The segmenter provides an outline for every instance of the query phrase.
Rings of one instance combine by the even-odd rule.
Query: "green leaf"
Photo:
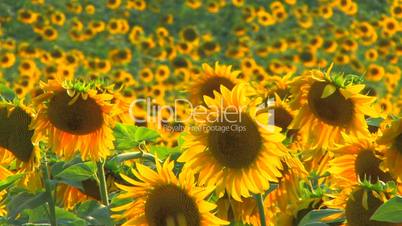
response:
[[[334,85],[330,84],[326,85],[321,96],[321,98],[326,98],[331,95],[336,91],[336,87]]]
[[[64,225],[69,226],[67,225],[81,226],[85,226],[87,225],[85,221],[73,213],[69,212],[66,210],[62,208],[56,207],[56,213],[57,225],[61,226]]]
[[[381,118],[369,118],[366,120],[368,125],[372,126],[379,127],[380,125],[384,120],[384,119],[380,117]]]
[[[81,163],[75,164],[65,169],[56,175],[54,176],[59,179],[63,179],[79,181],[83,181],[87,179],[93,178],[95,174],[95,165],[91,162],[84,162],[86,163]]]
[[[10,101],[14,99],[16,95],[15,95],[14,91],[5,85],[4,84],[0,84],[0,96],[4,97],[5,99]]]
[[[115,149],[118,150],[128,150],[137,147],[140,143],[144,141],[151,142],[155,142],[158,137],[160,136],[159,133],[154,130],[144,127],[139,127],[132,125],[125,125],[120,123],[115,126],[114,130],[115,142]]]
[[[298,225],[299,226],[322,226],[327,225],[326,223],[321,220],[324,218],[337,213],[341,213],[342,211],[343,210],[335,209],[319,209],[317,210],[313,210],[306,214],[301,220]],[[338,219],[333,222],[336,222],[343,221],[342,219]]]
[[[1,191],[8,188],[9,187],[17,181],[24,175],[22,174],[18,174],[10,176],[5,179],[1,181],[0,182],[0,191]]]
[[[17,215],[25,209],[32,209],[44,204],[47,202],[47,196],[45,192],[41,192],[36,194],[35,195],[27,192],[21,192],[16,195],[12,198],[8,207],[9,209],[8,213],[11,218],[16,218]]]
[[[386,222],[395,223],[402,223],[402,197],[400,196],[396,196],[394,197],[383,204],[376,210],[370,219],[373,220]]]
[[[45,214],[48,210],[47,211],[47,206],[43,205],[40,206],[35,208],[30,209],[26,209],[24,212],[28,217],[28,221],[29,223],[38,224],[43,223],[41,224],[49,223],[49,218],[47,214]]]
[[[77,215],[83,219],[86,219],[89,224],[92,225],[110,225],[114,224],[110,216],[110,213],[107,207],[94,200],[90,200],[79,205],[75,211]]]
[[[158,159],[164,160],[165,159],[170,155],[176,154],[177,153],[181,153],[180,148],[176,147],[173,148],[164,146],[151,146],[150,151],[150,152],[158,157]]]

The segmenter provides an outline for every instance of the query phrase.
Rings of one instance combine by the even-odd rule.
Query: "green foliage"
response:
[[[400,196],[396,196],[386,202],[378,208],[374,214],[372,215],[371,220],[381,221],[385,222],[396,223],[402,223],[402,197]]]
[[[8,188],[9,187],[19,180],[24,175],[22,174],[17,174],[10,176],[5,179],[1,181],[0,182],[0,191],[1,191]]]
[[[90,200],[79,205],[75,210],[75,211],[79,217],[80,216],[82,219],[86,219],[90,224],[91,225],[110,225],[113,223],[110,217],[110,213],[108,209],[105,206],[94,200]]]
[[[114,130],[115,142],[115,149],[118,150],[124,151],[125,150],[129,150],[136,147],[142,142],[155,142],[158,137],[160,136],[159,133],[154,130],[144,127],[140,127],[132,125],[127,125],[119,123],[115,126]]]
[[[323,221],[322,219],[330,216],[334,214],[338,214],[342,212],[341,210],[335,209],[321,209],[317,210],[313,210],[306,214],[301,220],[298,225],[299,226],[328,226],[328,224],[326,223],[341,222],[345,220],[343,219],[337,219],[329,221]]]

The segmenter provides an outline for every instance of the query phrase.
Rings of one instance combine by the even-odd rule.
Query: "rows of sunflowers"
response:
[[[238,225],[275,226],[377,226],[402,225],[402,82],[401,78],[402,32],[402,0],[87,0],[0,0],[0,225],[140,225],[159,226]]]

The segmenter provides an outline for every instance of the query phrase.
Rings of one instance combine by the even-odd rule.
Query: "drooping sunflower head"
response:
[[[340,209],[344,210],[344,215],[346,219],[346,225],[353,226],[384,226],[399,225],[385,222],[370,220],[371,217],[378,208],[379,207],[388,200],[396,195],[396,189],[395,183],[391,182],[386,183],[378,182],[374,184],[369,181],[365,180],[354,186],[349,187],[342,190],[331,199],[325,200],[325,205],[331,208]]]
[[[231,66],[221,65],[217,62],[214,68],[206,64],[202,64],[203,72],[197,78],[193,78],[194,80],[190,84],[188,88],[190,95],[190,99],[193,104],[199,104],[203,103],[204,96],[214,97],[214,91],[219,92],[221,84],[231,90],[239,81],[237,78],[241,71],[232,71]]]
[[[0,159],[3,164],[8,164],[15,160],[16,160],[18,169],[32,170],[38,166],[40,157],[40,151],[33,145],[31,140],[34,133],[34,131],[28,127],[35,116],[35,113],[32,108],[24,105],[22,101],[8,102],[3,99],[0,103],[0,151],[1,155]]]
[[[99,200],[100,202],[101,198],[99,192],[99,187],[97,181],[93,179],[86,179],[88,180],[81,181],[81,188],[72,187],[72,186],[64,184],[62,184],[58,186],[57,193],[58,200],[62,206],[66,207],[65,208],[70,210],[74,208],[74,206],[90,199]]]
[[[374,137],[362,138],[356,138],[344,135],[345,139],[345,144],[334,150],[335,156],[329,163],[329,172],[330,172],[333,184],[339,187],[350,187],[359,183],[359,181],[367,180],[373,183],[380,181],[384,182],[393,181],[393,178],[389,172],[383,170],[382,165],[382,157],[380,152],[380,148],[375,142]]]
[[[51,80],[46,84],[42,82],[41,86],[44,92],[34,100],[39,106],[38,116],[33,122],[31,127],[35,129],[34,142],[38,142],[48,136],[48,146],[59,155],[66,158],[70,158],[79,150],[83,159],[99,160],[110,155],[110,151],[113,147],[113,139],[112,128],[114,123],[113,116],[112,102],[113,96],[106,93],[99,94],[94,88],[94,84],[77,81],[66,81],[62,83],[55,80]]]
[[[276,189],[269,193],[266,197],[264,201],[266,209],[268,225],[280,225],[289,226],[298,225],[303,217],[311,210],[319,208],[322,202],[321,200],[323,192],[318,189],[313,189],[308,183],[306,179],[307,175],[305,174],[301,174],[296,170],[290,168],[285,173],[284,171],[283,176],[279,182]]]
[[[273,125],[268,125],[268,113],[256,115],[257,101],[252,101],[247,95],[247,84],[238,84],[231,90],[221,85],[221,93],[215,92],[215,98],[206,96],[204,100],[208,108],[199,105],[199,109],[194,111],[193,118],[196,123],[188,128],[189,132],[182,147],[186,150],[177,161],[186,162],[186,167],[191,167],[200,172],[200,184],[218,184],[218,193],[223,194],[225,190],[231,196],[238,201],[243,197],[250,197],[252,193],[260,193],[269,188],[269,181],[276,181],[281,175],[280,171],[283,167],[280,159],[288,152],[281,142],[285,137],[280,132],[280,128]]]
[[[390,173],[397,178],[402,179],[402,170],[401,166],[402,162],[402,119],[400,118],[391,122],[391,127],[384,129],[382,136],[378,138],[378,142],[381,146],[382,151],[381,151],[384,155],[384,161],[383,166],[385,169],[389,169]]]
[[[131,171],[138,180],[138,181],[124,175],[120,175],[131,185],[115,184],[121,189],[126,192],[118,196],[119,199],[133,199],[133,201],[121,206],[116,207],[112,209],[116,214],[112,217],[119,220],[126,219],[123,225],[147,225],[151,226],[168,225],[192,225],[196,226],[211,225],[225,225],[229,223],[222,220],[213,215],[211,212],[217,206],[204,200],[209,196],[215,187],[199,187],[196,185],[194,175],[192,171],[188,169],[183,170],[177,178],[173,172],[174,162],[167,159],[162,166],[157,159],[156,164],[156,172],[143,165],[139,164]]]
[[[364,117],[366,115],[375,117],[377,114],[371,106],[375,99],[374,97],[367,96],[359,93],[366,87],[362,84],[355,84],[360,82],[360,77],[352,75],[331,74],[332,65],[326,73],[316,70],[310,71],[298,77],[291,85],[291,92],[293,96],[293,100],[290,104],[293,109],[300,109],[297,115],[290,126],[293,129],[299,129],[304,136],[306,145],[313,148],[320,148],[327,149],[342,141],[341,131],[359,137],[369,134],[368,127]]]

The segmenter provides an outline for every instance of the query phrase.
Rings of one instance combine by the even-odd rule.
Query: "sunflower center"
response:
[[[272,108],[274,111],[274,117],[275,123],[274,121],[275,126],[282,128],[282,132],[287,130],[288,126],[289,126],[293,119],[292,115],[285,109],[282,107],[274,107]]]
[[[373,193],[367,190],[367,209],[362,205],[363,201],[362,202],[364,191],[365,190],[361,189],[352,193],[353,198],[349,198],[346,204],[345,214],[349,226],[388,226],[393,225],[389,223],[370,220],[370,218],[379,206],[383,204],[383,202],[372,194]]]
[[[97,181],[93,179],[88,179],[81,182],[83,187],[83,191],[82,192],[86,195],[91,197],[97,200],[101,200],[100,192],[99,191],[99,187]]]
[[[362,181],[365,178],[371,181],[371,183],[375,183],[379,180],[383,181],[384,182],[391,181],[392,179],[391,175],[389,173],[383,172],[380,168],[380,166],[381,160],[374,155],[373,151],[369,150],[362,150],[358,155],[355,161],[355,171]]]
[[[150,226],[182,225],[190,225],[197,226],[201,225],[201,217],[196,203],[193,198],[188,195],[185,191],[178,187],[174,185],[168,184],[170,185],[163,185],[156,188],[150,193],[148,198],[145,204],[145,214],[147,221]]]
[[[4,108],[0,110],[0,146],[12,152],[14,156],[18,159],[23,162],[28,162],[33,152],[33,146],[31,141],[34,131],[28,129],[32,119],[31,116],[18,106],[12,112],[9,116],[8,111]]]
[[[353,103],[350,99],[346,99],[339,91],[338,89],[333,93],[329,96],[325,98],[321,98],[323,92],[325,88],[329,83],[325,82],[314,82],[308,94],[308,103],[314,115],[326,123],[334,126],[338,126],[347,127],[352,122],[354,113],[354,107]]]
[[[72,99],[67,93],[66,91],[62,91],[55,94],[49,103],[48,110],[48,114],[50,122],[57,128],[63,131],[70,133],[74,135],[85,135],[93,132],[97,130],[102,127],[103,121],[103,116],[101,107],[92,99],[89,97],[85,100],[80,96],[74,103],[69,105],[69,103]]]
[[[402,131],[395,139],[394,143],[394,147],[398,150],[398,152],[402,154]]]
[[[208,136],[208,147],[215,159],[221,164],[229,168],[240,169],[250,166],[257,158],[261,150],[263,144],[263,140],[256,124],[248,114],[244,113],[236,114],[231,113],[229,114],[223,114],[216,122],[212,123]]]
[[[231,89],[236,85],[230,79],[223,77],[212,77],[208,79],[207,79],[202,86],[200,92],[200,96],[202,100],[204,95],[211,97],[214,97],[214,93],[212,92],[216,91],[219,92],[220,90],[220,86],[222,85],[229,89]]]

